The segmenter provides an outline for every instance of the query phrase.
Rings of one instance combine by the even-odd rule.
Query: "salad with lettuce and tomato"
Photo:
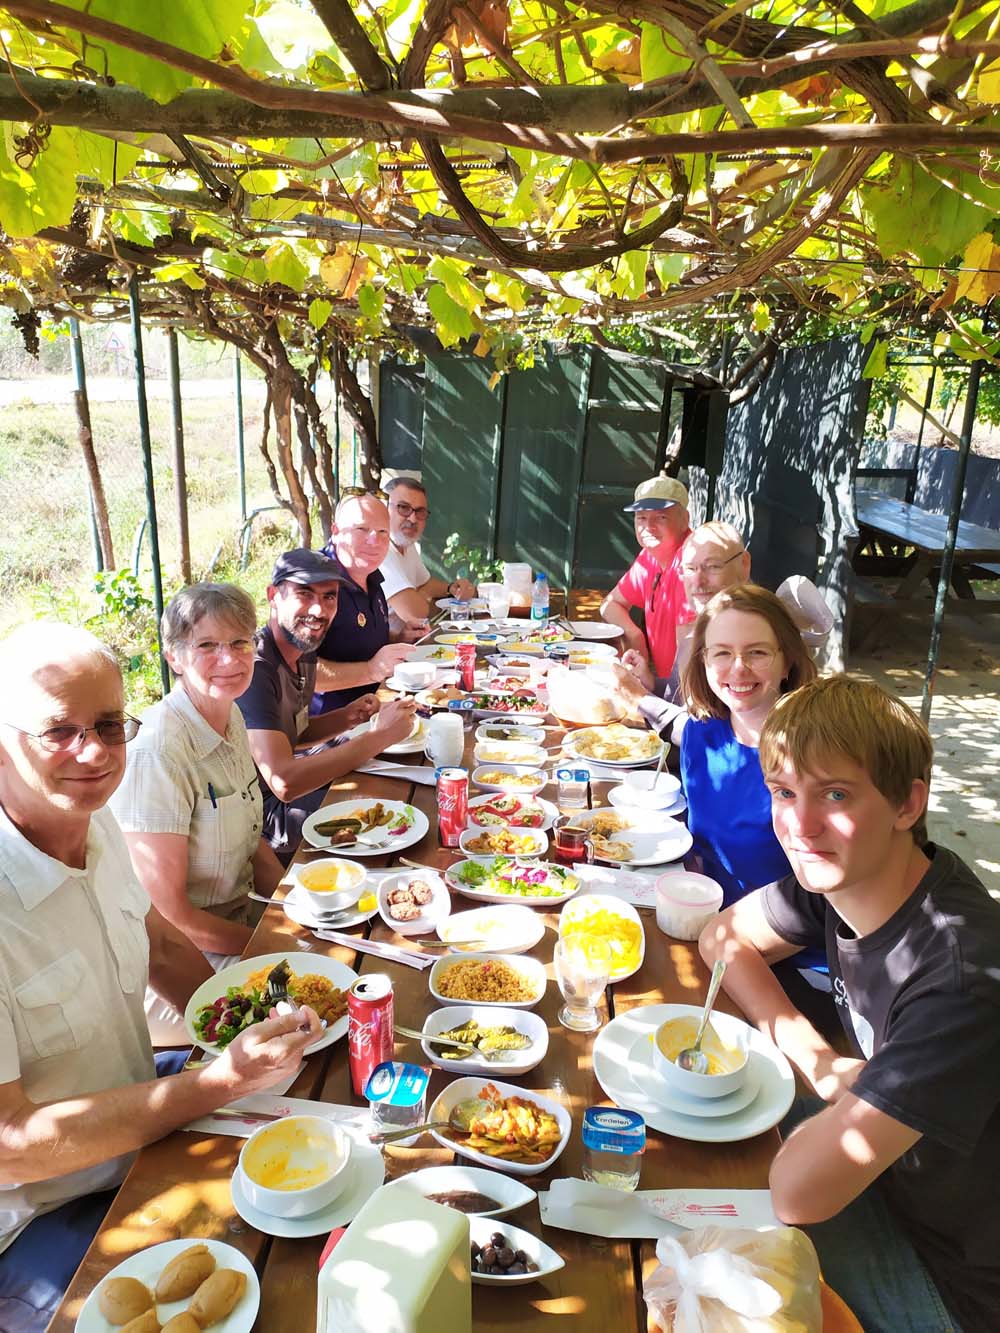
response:
[[[572,872],[556,865],[501,856],[497,856],[491,862],[467,861],[453,872],[453,878],[458,887],[473,894],[486,893],[524,899],[538,899],[563,898],[572,893],[579,887],[580,881]]]

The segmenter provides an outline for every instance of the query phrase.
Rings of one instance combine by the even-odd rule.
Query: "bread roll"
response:
[[[158,1302],[170,1303],[190,1297],[216,1269],[216,1260],[204,1244],[197,1244],[176,1255],[163,1269],[155,1287],[155,1297]]]
[[[244,1293],[246,1285],[246,1274],[230,1269],[218,1269],[200,1285],[189,1305],[189,1311],[202,1329],[208,1328],[224,1319],[233,1309]]]
[[[153,1296],[147,1287],[137,1279],[132,1277],[117,1277],[106,1280],[101,1286],[98,1304],[101,1313],[112,1325],[124,1327],[153,1307]]]

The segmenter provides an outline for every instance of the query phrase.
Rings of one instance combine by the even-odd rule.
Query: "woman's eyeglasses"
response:
[[[777,655],[777,650],[766,648],[755,648],[741,652],[735,652],[721,647],[703,650],[704,661],[715,670],[724,670],[732,667],[739,659],[749,670],[766,669],[773,663]]]

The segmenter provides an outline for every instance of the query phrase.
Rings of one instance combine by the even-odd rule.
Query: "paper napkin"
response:
[[[358,1107],[329,1104],[309,1099],[291,1098],[270,1093],[256,1093],[236,1100],[222,1109],[226,1114],[210,1113],[182,1127],[186,1131],[241,1137],[246,1137],[262,1124],[270,1122],[262,1117],[284,1117],[298,1114],[319,1116],[344,1124],[355,1124],[359,1126],[367,1122],[368,1111]],[[245,1120],[234,1113],[245,1112]]]
[[[624,870],[617,868],[581,863],[573,866],[573,873],[583,882],[585,891],[608,894],[619,898],[637,907],[655,908],[656,900],[655,886],[662,869],[652,874],[636,870]]]
[[[678,1229],[695,1229],[708,1224],[730,1228],[768,1229],[781,1225],[774,1214],[769,1190],[703,1190],[689,1189],[641,1190],[629,1193],[573,1178],[554,1179],[548,1192],[538,1192],[541,1219],[545,1225],[608,1238],[653,1239],[677,1234]]]

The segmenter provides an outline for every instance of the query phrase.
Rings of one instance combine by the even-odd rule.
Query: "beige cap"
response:
[[[642,510],[662,510],[678,504],[686,508],[688,504],[688,492],[682,483],[674,478],[659,475],[637,485],[634,495],[634,503],[625,507],[624,512],[634,512]]]

